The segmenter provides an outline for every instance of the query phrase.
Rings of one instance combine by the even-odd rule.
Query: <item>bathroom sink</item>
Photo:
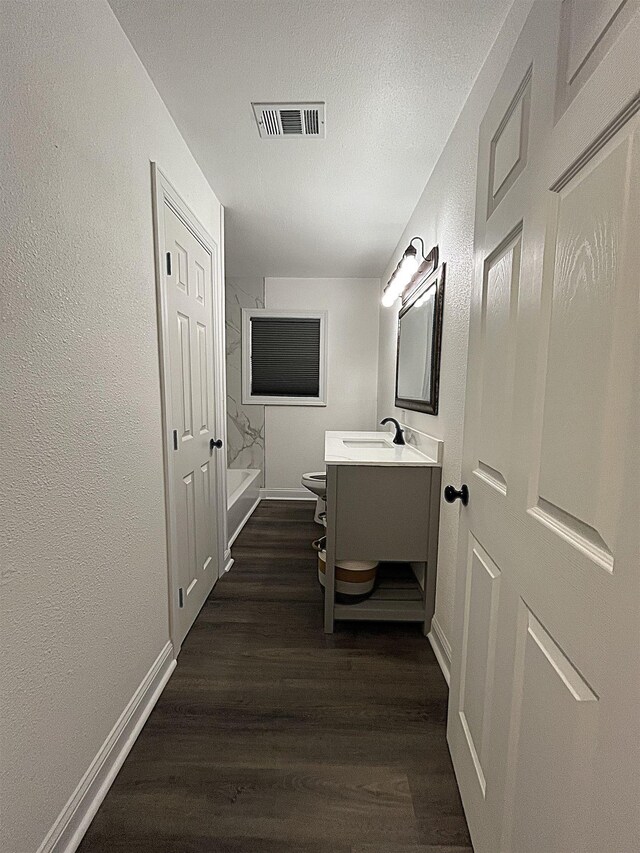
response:
[[[353,439],[349,440],[343,440],[343,444],[347,447],[354,448],[370,449],[375,448],[382,448],[393,449],[393,445],[387,441],[372,439]]]
[[[325,465],[370,465],[383,467],[390,466],[404,466],[414,467],[423,465],[430,466],[438,465],[437,459],[426,456],[415,447],[408,445],[397,445],[392,443],[392,434],[378,431],[326,431],[325,436]]]

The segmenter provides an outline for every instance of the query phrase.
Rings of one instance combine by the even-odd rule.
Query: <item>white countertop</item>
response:
[[[392,441],[393,435],[388,431],[326,431],[325,436],[325,465],[411,466],[415,467],[420,466],[433,467],[441,464],[435,459],[431,458],[410,445],[395,445]]]

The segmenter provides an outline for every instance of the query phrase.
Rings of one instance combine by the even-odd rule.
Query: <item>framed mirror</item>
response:
[[[445,264],[441,264],[438,268],[426,274],[410,292],[403,302],[398,321],[398,331],[395,405],[402,408],[436,415],[438,411],[439,378],[445,277]]]

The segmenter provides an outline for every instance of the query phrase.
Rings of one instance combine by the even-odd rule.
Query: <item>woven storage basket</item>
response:
[[[335,572],[336,600],[342,603],[354,603],[364,600],[370,596],[375,587],[378,563],[374,561],[337,561]],[[318,579],[323,589],[325,585],[326,559],[326,551],[318,547]]]

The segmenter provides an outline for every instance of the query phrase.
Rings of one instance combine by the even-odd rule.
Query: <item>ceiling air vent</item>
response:
[[[315,103],[252,103],[253,110],[261,138],[297,136],[303,136],[321,138],[325,138],[325,102]]]

